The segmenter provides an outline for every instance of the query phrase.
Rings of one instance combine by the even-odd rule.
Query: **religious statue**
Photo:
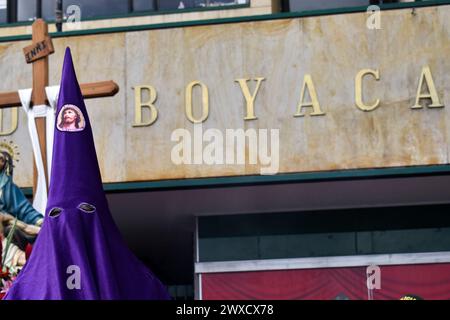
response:
[[[7,143],[4,142],[0,144],[0,212],[9,214],[13,217],[9,218],[9,222],[16,217],[21,221],[29,225],[36,225],[40,226],[43,221],[43,215],[37,211],[36,211],[20,189],[13,181],[13,165],[14,149]]]
[[[10,220],[6,220],[7,214],[2,214],[0,217],[0,246],[2,254],[1,257],[1,262],[0,266],[2,270],[8,271],[8,273],[16,273],[25,265],[26,261],[26,255],[25,250],[22,250],[15,242],[9,241],[7,236],[12,232],[15,233],[15,228],[11,227],[8,222]]]
[[[26,260],[26,256],[25,252],[28,245],[34,242],[38,233],[43,220],[43,215],[34,209],[22,192],[12,180],[13,172],[13,164],[14,158],[18,156],[15,151],[16,146],[5,141],[0,143],[0,248],[2,253],[0,263],[0,267],[17,272],[24,266]],[[8,243],[7,238],[11,231],[10,243]]]

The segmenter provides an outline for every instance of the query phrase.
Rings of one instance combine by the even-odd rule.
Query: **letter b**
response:
[[[135,91],[135,118],[134,122],[133,127],[143,127],[152,125],[156,121],[158,116],[158,112],[154,104],[157,98],[157,93],[154,87],[150,86],[143,85],[141,86],[137,86],[133,88]],[[150,118],[146,123],[142,119],[142,110],[144,107],[150,109]],[[142,101],[142,94],[144,90],[149,91],[149,100],[145,102]]]

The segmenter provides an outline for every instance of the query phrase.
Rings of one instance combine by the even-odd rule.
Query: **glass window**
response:
[[[7,1],[5,0],[0,0],[0,23],[6,23],[7,21]]]
[[[288,11],[300,11],[317,10],[328,9],[341,8],[363,6],[368,6],[372,4],[396,3],[403,2],[430,1],[428,0],[285,0],[284,4],[287,2],[289,6]]]
[[[133,3],[133,11],[137,12],[142,11],[152,11],[156,10],[156,0],[134,0]]]
[[[210,0],[208,1],[201,1],[207,4],[207,6],[213,7],[215,6],[219,6],[234,5],[245,4],[249,2],[245,0],[241,1],[237,0]]]
[[[171,10],[182,9],[191,8],[195,7],[195,0],[158,0],[158,9],[161,10]]]
[[[448,251],[450,247],[450,217],[447,213],[450,205],[429,205],[425,206],[414,206],[352,209],[309,212],[295,212],[205,216],[198,217],[198,232],[199,258],[201,262],[212,261],[265,259],[352,255],[367,254],[386,254]],[[328,221],[325,226],[322,221]],[[424,214],[427,218],[424,223]],[[370,218],[376,216],[376,220]]]
[[[223,6],[231,5],[248,4],[250,0],[98,0],[94,1],[90,0],[63,0],[63,12],[67,14],[67,8],[72,5],[76,5],[80,7],[82,20],[87,19],[105,16],[118,15],[126,15],[132,12],[155,11],[170,11],[182,9]],[[37,12],[39,9],[38,4],[38,0],[13,0],[13,4],[17,4],[17,15],[14,13],[10,20],[13,21],[31,21],[40,16],[49,21],[55,20],[57,0],[41,0],[41,12]],[[0,0],[0,21],[7,22],[7,0]]]
[[[56,0],[42,0],[42,17],[46,20],[55,20],[56,4]]]
[[[94,1],[90,0],[71,0],[69,1],[63,1],[63,12],[67,12],[67,8],[71,5],[76,5],[80,7],[81,11],[81,18],[82,20],[91,18],[96,17],[112,15],[117,15],[122,14],[124,15],[128,13],[128,0],[98,0]]]
[[[24,0],[17,0],[17,21],[31,21],[35,19],[37,15],[37,3],[36,1]]]
[[[158,10],[171,10],[191,8],[212,7],[232,5],[246,4],[249,3],[249,0],[158,0]]]
[[[307,0],[289,0],[289,7],[290,11],[301,11],[316,10],[336,8],[350,7],[359,6],[365,6],[370,4],[370,0],[313,0],[315,1]]]

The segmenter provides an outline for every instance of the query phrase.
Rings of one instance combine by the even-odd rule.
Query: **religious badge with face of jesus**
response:
[[[58,130],[63,131],[75,132],[84,130],[85,126],[85,122],[82,111],[76,106],[72,104],[65,104],[61,109],[58,115],[57,122],[57,126]]]

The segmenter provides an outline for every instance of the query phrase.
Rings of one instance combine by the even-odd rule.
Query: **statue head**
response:
[[[12,141],[8,141],[5,139],[2,141],[0,141],[0,174],[5,173],[9,176],[13,176],[13,170],[15,163],[19,161],[19,157],[20,153],[18,151],[18,146]]]
[[[4,151],[0,151],[0,172],[3,173],[3,172],[7,174],[8,176],[12,176],[13,172],[13,161],[11,156],[8,152]]]

